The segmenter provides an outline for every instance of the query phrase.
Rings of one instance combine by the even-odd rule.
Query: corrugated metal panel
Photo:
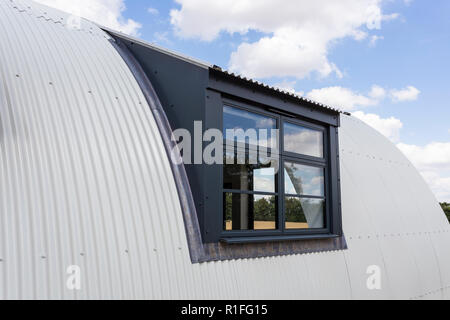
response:
[[[340,131],[344,231],[347,236],[349,251],[346,255],[356,255],[348,260],[349,266],[364,255],[363,263],[367,266],[372,260],[374,265],[379,265],[386,274],[383,278],[387,298],[405,299],[421,297],[427,297],[426,293],[438,291],[445,287],[442,276],[443,273],[448,274],[448,268],[443,270],[450,253],[436,252],[438,248],[446,247],[445,241],[434,241],[433,234],[449,235],[449,225],[435,198],[410,162],[383,136],[360,121],[352,117],[342,116],[342,127]],[[361,248],[361,242],[371,242],[372,244]],[[353,282],[361,286],[361,278]],[[361,287],[361,294],[368,293]],[[374,256],[370,257],[370,251],[374,251]],[[360,253],[353,252],[356,247]],[[350,272],[351,277],[357,273]],[[376,257],[376,251],[380,256]],[[353,284],[352,289],[356,288]]]
[[[194,298],[207,299],[304,298],[449,298],[450,277],[449,226],[433,195],[415,169],[389,141],[356,119],[343,115],[340,133],[343,211],[343,224],[349,248],[346,252],[338,252],[197,264],[191,265],[176,187],[156,123],[141,91],[129,69],[110,43],[110,38],[94,24],[83,20],[81,31],[67,28],[61,21],[67,21],[69,16],[28,1],[0,1],[0,200],[0,298],[62,298],[66,299],[103,298]],[[366,288],[367,268],[370,264],[381,267],[382,291],[371,291]],[[81,291],[68,291],[66,268],[71,265],[80,265],[82,285]]]
[[[271,91],[275,94],[280,94],[297,100],[304,103],[305,102],[316,107],[326,110],[332,111],[338,113],[344,113],[342,110],[311,100],[291,92],[275,87],[266,84],[250,78],[245,77],[245,76],[233,73],[226,70],[222,70],[220,67],[214,66],[213,69],[219,72],[228,77],[238,80],[242,81],[248,85],[255,85],[266,89]]]
[[[94,25],[83,20],[82,31],[69,30],[61,24],[40,18],[42,7],[32,3],[32,16],[13,8],[12,3],[3,1],[1,5],[1,39],[2,119],[2,218],[2,260],[2,296],[9,298],[63,298],[156,297],[176,291],[181,294],[176,281],[167,275],[167,265],[175,266],[185,259],[186,248],[176,191],[158,131],[147,105],[138,103],[145,100],[125,64],[110,44],[107,36]],[[67,265],[79,264],[84,271],[83,284],[84,290],[78,293],[67,291],[65,284]],[[161,190],[167,191],[167,198],[157,197]],[[162,252],[176,252],[166,257]]]

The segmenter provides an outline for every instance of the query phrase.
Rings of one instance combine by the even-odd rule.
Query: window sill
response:
[[[340,237],[339,235],[331,234],[316,234],[314,235],[296,235],[274,236],[248,237],[244,237],[222,238],[220,241],[227,244],[237,244],[256,243],[279,242],[291,241],[310,240],[331,239]]]

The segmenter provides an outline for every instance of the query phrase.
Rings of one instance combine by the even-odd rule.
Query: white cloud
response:
[[[394,102],[402,102],[416,100],[421,91],[411,86],[401,90],[394,89],[389,91],[389,96],[386,89],[377,85],[373,85],[371,89],[367,94],[363,94],[353,91],[350,89],[338,86],[332,87],[327,87],[310,91],[307,95],[308,98],[328,105],[340,108],[345,111],[351,111],[366,107],[375,106],[379,104],[386,98],[389,97]]]
[[[371,47],[375,47],[376,43],[380,40],[383,40],[384,38],[384,36],[373,35],[370,40],[369,44]]]
[[[124,2],[124,0],[79,0],[75,1],[59,0],[35,0],[35,1],[43,4],[66,12],[74,15],[83,17],[92,21],[127,34],[138,35],[138,31],[141,27],[141,24],[131,19],[124,18],[122,14],[126,9]]]
[[[150,6],[147,10],[147,12],[151,14],[152,15],[158,15],[159,13],[158,9],[151,7]]]
[[[445,201],[450,202],[450,143],[434,142],[424,146],[411,145],[400,143],[396,146],[405,154],[420,172],[432,189],[439,201]]]
[[[450,143],[433,142],[423,147],[414,145],[409,145],[400,143],[398,146],[411,160],[419,169],[423,171],[438,170],[450,170]]]
[[[450,202],[450,177],[442,177],[439,173],[431,171],[425,172],[420,172],[440,202]]]
[[[400,132],[404,124],[398,119],[394,117],[386,118],[382,118],[378,115],[374,114],[367,114],[360,111],[356,111],[352,115],[361,120],[375,129],[388,138],[393,142],[398,142],[400,139]]]
[[[363,107],[374,106],[378,104],[380,99],[384,97],[385,93],[384,89],[378,86],[373,86],[371,90],[368,95],[359,94],[347,88],[337,86],[333,87],[328,87],[320,89],[315,89],[308,93],[307,96],[310,99],[328,105],[338,107],[346,111],[351,111]]]
[[[301,146],[301,149],[305,155],[318,156],[322,156],[322,151],[320,147],[322,137],[314,131],[303,131],[299,132],[290,130],[286,130],[284,137],[284,149],[288,151],[298,150],[299,146]]]
[[[156,43],[164,43],[170,45],[172,45],[172,41],[170,40],[169,33],[167,32],[156,32],[153,34]]]
[[[276,0],[263,0],[259,1],[249,0],[175,0],[182,6],[171,11],[171,21],[178,35],[189,38],[197,38],[207,41],[211,41],[217,38],[221,32],[245,34],[253,29],[264,34],[257,42],[242,42],[230,58],[229,67],[232,71],[242,73],[250,77],[268,78],[273,76],[303,78],[314,72],[323,77],[333,74],[342,78],[342,73],[336,65],[328,59],[329,47],[340,39],[350,37],[359,41],[367,37],[371,30],[381,29],[381,21],[395,19],[397,15],[383,15],[381,8],[382,0],[348,0],[344,1],[326,0],[286,0],[281,4]]]
[[[347,111],[351,111],[366,107],[375,106],[379,104],[387,95],[386,89],[374,84],[368,94],[363,94],[357,93],[347,88],[339,87],[329,87],[313,90],[307,94],[308,98],[331,106],[335,106]],[[377,130],[392,141],[397,143],[400,139],[400,132],[404,124],[398,119],[394,117],[382,118],[378,115],[371,113],[365,113],[361,111],[356,111],[351,114],[358,118]]]
[[[399,90],[392,90],[390,93],[392,100],[395,102],[414,101],[418,99],[419,95],[421,92],[416,88],[412,86],[408,86],[407,88]]]
[[[377,85],[373,85],[370,92],[369,91],[369,96],[374,99],[379,100],[384,99],[386,95],[386,90],[383,88]]]
[[[303,37],[293,35],[298,31],[290,30],[284,30],[285,34],[279,33],[273,37],[265,37],[254,43],[244,43],[239,46],[237,50],[231,54],[229,65],[229,69],[233,72],[241,73],[254,78],[286,77],[291,76],[298,78],[304,78],[314,71],[318,73],[320,77],[325,77],[335,73],[338,78],[342,78],[342,73],[335,64],[328,61],[326,45],[317,43],[301,44],[292,41],[292,37]]]

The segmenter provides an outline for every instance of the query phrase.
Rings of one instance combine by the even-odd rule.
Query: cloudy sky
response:
[[[447,72],[450,68],[450,1],[446,0],[421,0],[246,0],[169,0],[165,1],[147,0],[39,0],[39,2],[77,14],[110,27],[236,72],[348,111],[374,127],[394,142],[413,162],[428,182],[440,201],[450,201],[450,90]]]

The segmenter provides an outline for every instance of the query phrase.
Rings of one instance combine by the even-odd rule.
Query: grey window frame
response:
[[[285,217],[285,211],[284,200],[286,197],[290,197],[314,199],[325,199],[325,228],[319,229],[286,229],[284,221],[282,227],[283,233],[290,235],[300,235],[298,236],[314,234],[330,234],[332,230],[330,229],[331,221],[331,217],[332,213],[330,209],[329,196],[330,189],[329,186],[330,180],[329,153],[329,141],[326,127],[322,125],[318,125],[301,119],[282,117],[280,136],[281,144],[280,159],[282,171],[282,182],[281,191],[283,199],[282,216]],[[291,162],[308,166],[324,168],[324,197],[319,197],[303,195],[293,195],[285,193],[285,181],[284,166],[285,162]],[[287,123],[296,125],[310,129],[322,131],[323,135],[323,158],[314,157],[308,155],[290,152],[284,150],[284,124]]]
[[[238,192],[237,190],[223,189],[223,165],[210,166],[207,170],[213,175],[206,175],[217,179],[213,182],[206,180],[207,190],[216,189],[208,194],[216,192],[221,196],[206,196],[205,203],[205,229],[204,238],[205,242],[246,243],[257,242],[299,240],[314,238],[318,239],[335,238],[342,236],[341,222],[338,168],[337,139],[337,128],[329,123],[322,123],[316,120],[309,119],[299,114],[292,114],[247,101],[221,94],[216,96],[215,108],[211,108],[209,113],[210,117],[206,116],[208,128],[215,127],[223,131],[223,106],[229,106],[276,119],[279,135],[278,143],[279,151],[278,160],[279,170],[277,176],[278,187],[276,194],[278,201],[277,224],[277,230],[244,230],[224,231],[223,200],[225,192],[259,194],[269,194],[256,192]],[[285,198],[284,187],[284,161],[291,161],[305,165],[320,166],[325,168],[324,180],[325,190],[325,229],[285,229],[284,213],[284,205]],[[313,129],[322,131],[324,140],[324,159],[284,151],[284,122],[290,123]],[[215,198],[215,206],[210,205]],[[216,119],[209,123],[208,119]]]
[[[220,237],[222,239],[233,237],[251,237],[256,232],[258,236],[281,236],[279,229],[281,223],[280,216],[278,212],[276,214],[276,222],[277,230],[256,230],[226,231],[222,230]],[[281,118],[275,114],[247,104],[237,103],[229,99],[224,99],[221,115],[223,120],[223,107],[227,106],[257,114],[263,116],[272,118],[276,120],[277,128],[281,127]],[[280,158],[278,158],[279,171],[277,175],[277,184],[278,188],[276,188],[277,192],[273,193],[267,192],[259,192],[255,191],[247,192],[241,190],[225,189],[223,187],[223,170],[221,170],[221,186],[222,194],[229,193],[260,195],[276,195],[278,202],[278,211],[280,211],[281,200],[280,187],[280,175],[281,165]],[[224,211],[223,213],[223,201],[220,207],[222,211],[220,216],[223,220]],[[249,146],[245,144],[245,152],[247,156]],[[220,130],[225,134],[222,122]],[[271,155],[273,150],[268,148],[268,151]],[[277,147],[281,150],[280,140]],[[240,147],[235,146],[235,150]]]

